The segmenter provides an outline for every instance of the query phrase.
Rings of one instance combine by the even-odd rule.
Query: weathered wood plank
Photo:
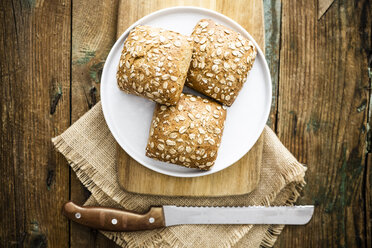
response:
[[[335,1],[333,0],[318,0],[318,19],[320,19],[326,12],[332,4]]]
[[[366,173],[365,190],[365,200],[366,198],[365,205],[366,217],[365,221],[366,227],[366,247],[372,247],[372,182],[372,155],[371,150],[368,150],[369,152],[367,156],[367,164],[366,162],[367,169]],[[372,109],[369,110],[372,111]]]
[[[248,27],[254,27],[254,25],[263,26],[263,18],[251,18],[245,11],[244,13],[240,10],[253,8],[254,1],[240,0],[235,0],[232,5],[231,2],[223,0],[211,0],[207,1],[203,0],[182,0],[184,1],[170,0],[165,1],[163,0],[142,1],[128,0],[119,5],[119,12],[120,18],[117,20],[127,20],[125,21],[119,21],[117,29],[124,31],[133,23],[144,16],[161,9],[174,6],[194,6],[212,9],[225,15],[237,21],[241,26],[246,27],[248,32],[252,35],[260,47],[264,47],[265,41],[264,33],[258,29],[251,29]],[[257,5],[256,7],[257,11],[263,11],[263,9],[258,10]],[[141,12],[141,15],[136,14]]]
[[[279,66],[280,62],[279,53],[280,47],[281,9],[281,1],[277,0],[263,0],[264,12],[265,38],[265,56],[270,70],[272,82],[272,99],[271,110],[268,122],[266,123],[274,130],[276,130],[276,124],[277,106],[278,94],[279,72]]]
[[[72,124],[100,100],[100,96],[99,92],[100,86],[100,78],[105,59],[116,39],[116,31],[118,0],[103,1],[93,0],[73,0],[72,19],[72,78],[71,95],[72,99],[71,114]],[[116,245],[97,231],[71,222],[70,225],[70,247],[112,247]],[[82,204],[86,201],[90,194],[77,178],[73,171],[70,178],[71,192],[71,199],[78,204]]]
[[[367,57],[371,50],[371,30],[369,25],[372,21],[371,4],[367,1],[337,1],[318,22],[316,1],[283,1],[282,10],[279,91],[277,130],[280,139],[299,160],[309,166],[306,177],[307,185],[304,191],[304,196],[298,204],[315,204],[316,208],[313,220],[305,227],[286,227],[279,239],[276,247],[366,247],[364,179],[366,171],[365,160],[367,109],[369,98],[368,62]]]
[[[69,104],[70,78],[70,39],[71,5],[69,0],[62,1],[1,1],[0,48],[0,72],[1,76],[0,99],[1,130],[0,141],[0,179],[1,189],[0,200],[1,204],[0,233],[0,247],[68,247],[69,240],[68,233],[68,221],[62,215],[60,210],[63,203],[68,200],[69,188],[69,170],[65,159],[54,151],[50,139],[68,127],[70,120]]]
[[[368,113],[366,130],[367,134],[366,144],[367,156],[366,163],[365,188],[365,204],[366,220],[365,218],[366,226],[366,247],[372,247],[372,127],[372,70],[372,53],[369,53],[368,58],[369,84],[370,82],[369,91],[369,104],[367,105]]]
[[[117,16],[118,0],[100,1],[74,0],[73,5],[72,20],[72,122],[76,121],[82,115],[99,101],[100,77],[105,60],[112,46],[116,40],[116,28]]]
[[[312,2],[294,1],[284,3],[282,17],[286,26],[281,28],[284,35],[282,39],[280,78],[280,93],[278,129],[280,137],[301,160],[309,165],[305,197],[300,203],[316,203],[318,207],[313,223],[306,227],[286,227],[277,244],[282,247],[349,246],[371,247],[371,155],[368,154],[367,167],[359,166],[364,164],[365,133],[364,117],[370,99],[363,95],[367,91],[365,73],[366,50],[371,50],[371,34],[368,25],[371,21],[371,8],[366,1],[360,1],[354,5],[345,1],[335,2],[320,21],[316,22],[316,5]],[[69,66],[70,7],[69,1],[23,1],[19,2],[1,1],[0,70],[1,79],[0,100],[1,129],[0,142],[0,177],[2,188],[0,196],[0,212],[2,217],[0,221],[0,247],[28,246],[33,247],[64,247],[68,245],[68,228],[66,219],[60,215],[60,206],[68,199],[68,167],[63,157],[53,151],[49,139],[64,130],[70,122],[69,111],[70,73]],[[99,99],[97,81],[105,54],[90,49],[84,50],[82,46],[74,60],[78,65],[85,64],[72,75],[74,80],[72,121],[74,121]],[[75,20],[95,28],[99,19],[101,24],[109,18],[116,18],[115,13],[102,19],[102,5],[108,3],[74,1],[73,6],[87,13]],[[115,245],[102,236],[88,229],[81,239],[71,236],[73,247],[85,246],[108,247]],[[79,204],[87,198],[74,175],[71,179],[71,195]],[[93,37],[94,30],[86,29],[87,33],[80,33],[80,44],[84,44],[84,37]],[[72,235],[81,235],[80,231],[71,226]],[[183,1],[184,5],[198,4],[199,1]],[[226,4],[217,1],[218,6],[225,8]],[[84,242],[84,236],[91,240]]]

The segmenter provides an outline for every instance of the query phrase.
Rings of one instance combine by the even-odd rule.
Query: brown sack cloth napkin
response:
[[[101,103],[98,103],[88,112],[62,134],[52,139],[56,149],[64,155],[83,184],[91,191],[92,195],[84,205],[95,205],[115,207],[144,213],[152,205],[166,205],[219,206],[277,205],[292,205],[297,199],[305,183],[304,178],[306,167],[300,164],[282,144],[270,128],[266,126],[263,132],[264,137],[263,154],[260,181],[257,188],[251,193],[239,196],[219,197],[180,197],[146,196],[129,193],[121,189],[118,184],[115,163],[116,143],[107,126],[102,113]],[[184,225],[149,231],[119,233],[109,232],[102,233],[119,245],[125,247],[260,247],[272,247],[284,225]]]

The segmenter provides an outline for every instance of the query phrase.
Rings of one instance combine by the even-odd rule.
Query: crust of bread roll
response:
[[[125,41],[121,56],[117,73],[117,82],[120,89],[127,93],[138,95],[152,100],[158,103],[168,105],[175,105],[178,101],[184,85],[191,59],[192,51],[192,44],[191,39],[176,32],[164,30],[164,29],[147,26],[136,26],[130,33]]]
[[[181,94],[179,102],[174,106],[157,105],[154,112],[153,119],[151,124],[150,133],[146,150],[146,156],[162,161],[171,163],[191,168],[196,168],[202,170],[208,170],[214,165],[220,144],[226,117],[226,112],[225,107],[214,101],[187,94]]]
[[[194,45],[191,64],[187,75],[186,85],[216,100],[225,105],[230,106],[232,105],[243,85],[254,62],[257,52],[252,42],[236,32],[209,19],[202,19],[196,25],[191,36],[193,39]]]

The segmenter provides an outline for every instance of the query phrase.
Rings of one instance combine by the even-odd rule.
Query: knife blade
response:
[[[300,206],[275,206],[271,207],[259,206],[237,207],[187,207],[171,206],[151,207],[147,213],[141,214],[125,210],[101,207],[84,207],[76,205],[72,202],[68,202],[63,207],[63,214],[73,221],[92,228],[109,231],[132,231],[147,230],[169,226],[188,224],[274,224],[297,225],[303,225],[309,222],[314,212],[314,206],[310,205]]]

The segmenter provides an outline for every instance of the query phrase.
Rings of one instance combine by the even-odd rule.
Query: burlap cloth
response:
[[[300,164],[282,144],[270,128],[266,126],[263,132],[264,138],[263,155],[260,181],[258,187],[252,192],[246,195],[225,197],[170,197],[144,196],[126,192],[118,186],[115,162],[116,143],[107,126],[102,112],[101,103],[98,103],[61,135],[52,139],[56,149],[64,155],[82,183],[88,188],[92,194],[85,204],[116,207],[140,212],[144,212],[152,205],[170,204],[174,205],[233,206],[258,205],[291,205],[296,201],[305,183],[304,178],[306,167]],[[101,232],[106,236],[114,241],[119,245],[125,247],[260,247],[271,247],[284,226],[280,225],[184,225],[149,231],[116,233],[112,232]]]

